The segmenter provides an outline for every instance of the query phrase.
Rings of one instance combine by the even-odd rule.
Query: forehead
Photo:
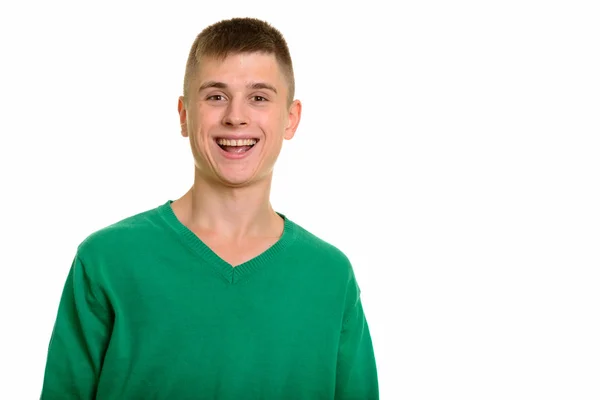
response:
[[[280,86],[285,85],[285,78],[282,70],[274,54],[258,53],[235,53],[226,56],[225,58],[220,58],[209,56],[203,56],[200,61],[197,73],[197,84],[200,85],[205,81],[218,81],[226,83],[229,85],[241,84],[245,84],[249,82],[264,81],[276,86]]]

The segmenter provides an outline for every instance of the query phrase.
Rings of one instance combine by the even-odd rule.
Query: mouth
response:
[[[259,139],[232,139],[218,138],[215,140],[217,144],[223,151],[232,155],[240,155],[244,154],[252,149],[259,141]]]

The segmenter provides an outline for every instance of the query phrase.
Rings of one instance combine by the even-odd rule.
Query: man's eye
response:
[[[224,96],[220,95],[212,95],[208,97],[207,100],[214,100],[219,101],[224,100]]]
[[[253,98],[254,100],[259,102],[268,101],[265,97],[259,96],[253,96]]]

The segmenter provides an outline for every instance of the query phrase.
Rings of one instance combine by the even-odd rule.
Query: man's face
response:
[[[197,171],[203,178],[233,187],[244,186],[271,177],[274,165],[282,147],[283,139],[292,139],[300,120],[301,108],[300,102],[294,101],[289,107],[287,103],[288,85],[274,55],[259,53],[240,53],[230,55],[221,61],[215,58],[202,58],[200,67],[190,85],[187,106],[181,97],[178,106],[183,137],[189,137]]]

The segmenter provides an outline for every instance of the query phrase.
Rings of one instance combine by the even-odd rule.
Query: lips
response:
[[[228,146],[220,145],[221,149],[229,153],[234,153],[239,154],[244,153],[251,149],[254,145],[236,146]]]
[[[216,141],[220,148],[229,153],[234,153],[238,154],[245,153],[258,143],[258,139],[252,138],[235,138],[231,139],[227,138],[217,138]]]
[[[239,159],[244,157],[251,153],[251,151],[256,145],[259,141],[259,138],[245,137],[219,137],[214,140],[221,150],[220,153],[229,159]]]

